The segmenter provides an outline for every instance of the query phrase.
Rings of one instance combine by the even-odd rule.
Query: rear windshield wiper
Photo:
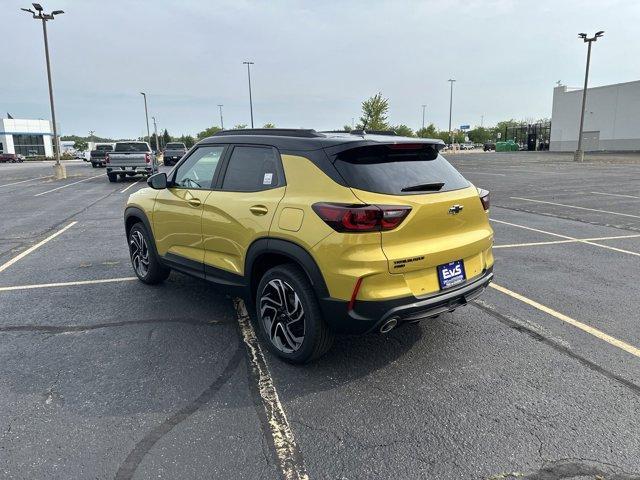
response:
[[[415,185],[402,188],[400,192],[428,191],[437,191],[441,190],[444,185],[444,182],[435,182],[431,183],[428,183]]]

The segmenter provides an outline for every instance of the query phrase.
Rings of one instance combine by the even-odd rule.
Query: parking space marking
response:
[[[0,292],[8,291],[25,290],[44,288],[62,287],[71,286],[87,285],[122,282],[125,282],[137,280],[137,277],[121,277],[119,278],[115,278],[91,280],[64,282],[41,284],[37,284],[13,286],[0,287]]]
[[[482,172],[470,170],[462,170],[460,171],[464,174],[478,174],[483,175],[502,176],[507,176],[506,174],[494,173]]]
[[[45,176],[37,177],[25,180],[15,182],[6,184],[0,185],[0,188],[19,184],[24,183],[31,181],[47,178],[51,178],[52,176],[50,175]]]
[[[609,240],[621,239],[636,238],[640,237],[640,234],[636,234],[632,235],[613,236],[603,237],[587,238],[583,239],[548,241],[538,242],[534,242],[514,244],[496,245],[493,246],[494,249],[507,248],[524,247],[533,246],[550,245],[570,243],[574,243],[594,241]]]
[[[0,272],[5,270],[43,245],[60,235],[73,226],[78,222],[74,221],[64,227],[26,250],[8,261],[0,266]]]
[[[131,188],[140,182],[140,180],[137,180],[122,190],[121,191],[120,193],[124,193]]]
[[[592,194],[602,195],[609,196],[619,197],[636,199],[640,199],[640,196],[629,195],[621,194],[617,194],[602,192],[589,192]]]
[[[574,241],[577,243],[581,243],[590,245],[618,252],[640,257],[640,253],[626,250],[606,245],[599,244],[589,240],[585,239],[581,239],[538,229],[508,222],[495,219],[490,219],[490,221],[507,225],[528,230]]]
[[[640,358],[640,349],[623,341],[609,335],[589,325],[572,318],[513,291],[491,282],[490,287],[531,306],[581,330],[597,338]]]
[[[80,180],[75,182],[70,183],[50,190],[33,195],[36,197],[62,189],[79,183],[103,176],[103,173],[102,175],[98,175]]]
[[[617,212],[603,210],[571,205],[539,200],[520,197],[509,197],[512,199],[521,200],[531,202],[546,204],[571,208],[596,212],[628,217],[640,219],[640,215],[635,215]]]
[[[278,462],[283,476],[287,480],[308,480],[308,476],[299,450],[274,384],[261,348],[259,344],[244,302],[240,299],[234,299],[240,329],[249,354],[250,364],[257,381],[257,386],[265,411]]]

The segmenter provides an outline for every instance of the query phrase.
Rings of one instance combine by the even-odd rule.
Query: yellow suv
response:
[[[167,279],[171,268],[238,291],[255,312],[262,339],[275,354],[292,363],[303,363],[319,357],[330,348],[334,333],[360,334],[373,331],[386,333],[399,325],[451,311],[481,294],[493,277],[493,233],[488,221],[489,193],[473,186],[438,153],[445,145],[440,141],[361,132],[317,132],[313,130],[260,129],[223,131],[196,144],[169,173],[157,173],[148,179],[149,187],[130,195],[124,217],[132,264],[138,279],[151,285]]]

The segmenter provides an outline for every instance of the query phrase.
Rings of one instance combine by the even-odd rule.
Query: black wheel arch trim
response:
[[[161,258],[158,254],[156,247],[153,231],[151,224],[145,212],[141,208],[133,206],[128,206],[130,207],[126,207],[124,214],[125,232],[127,239],[127,244],[129,240],[128,237],[130,229],[127,226],[129,219],[133,217],[137,219],[142,222],[145,227],[150,238],[150,247],[153,253],[157,259],[161,260]]]
[[[315,291],[319,298],[325,298],[329,297],[329,292],[325,281],[320,269],[315,260],[305,248],[291,241],[282,239],[267,237],[255,240],[249,247],[245,259],[245,277],[248,277],[248,296],[251,297],[251,289],[253,284],[257,285],[261,279],[257,279],[249,278],[252,272],[256,261],[261,255],[271,253],[286,256],[299,265],[300,265],[307,275]]]

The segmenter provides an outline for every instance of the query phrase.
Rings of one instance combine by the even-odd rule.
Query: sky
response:
[[[594,43],[589,86],[640,80],[640,43],[637,32],[640,21],[640,2],[607,0],[527,1],[413,1],[197,0],[46,0],[45,11],[62,9],[66,12],[48,24],[57,117],[62,135],[87,135],[91,129],[99,136],[131,139],[147,133],[141,90],[148,94],[149,115],[156,117],[160,129],[167,128],[172,135],[194,134],[220,122],[217,104],[223,104],[224,127],[250,123],[246,60],[254,61],[251,72],[255,127],[271,122],[278,127],[336,129],[359,119],[362,101],[380,91],[390,101],[389,122],[421,128],[422,105],[426,103],[426,122],[447,130],[449,118],[449,78],[455,78],[453,97],[453,127],[465,124],[488,126],[505,119],[537,119],[551,116],[553,88],[558,80],[572,88],[583,85],[586,47],[576,33],[604,30],[606,36]],[[41,25],[19,9],[30,5],[27,0],[0,0],[0,22],[4,47],[0,51],[0,117],[9,112],[16,118],[50,118],[43,42]]]

